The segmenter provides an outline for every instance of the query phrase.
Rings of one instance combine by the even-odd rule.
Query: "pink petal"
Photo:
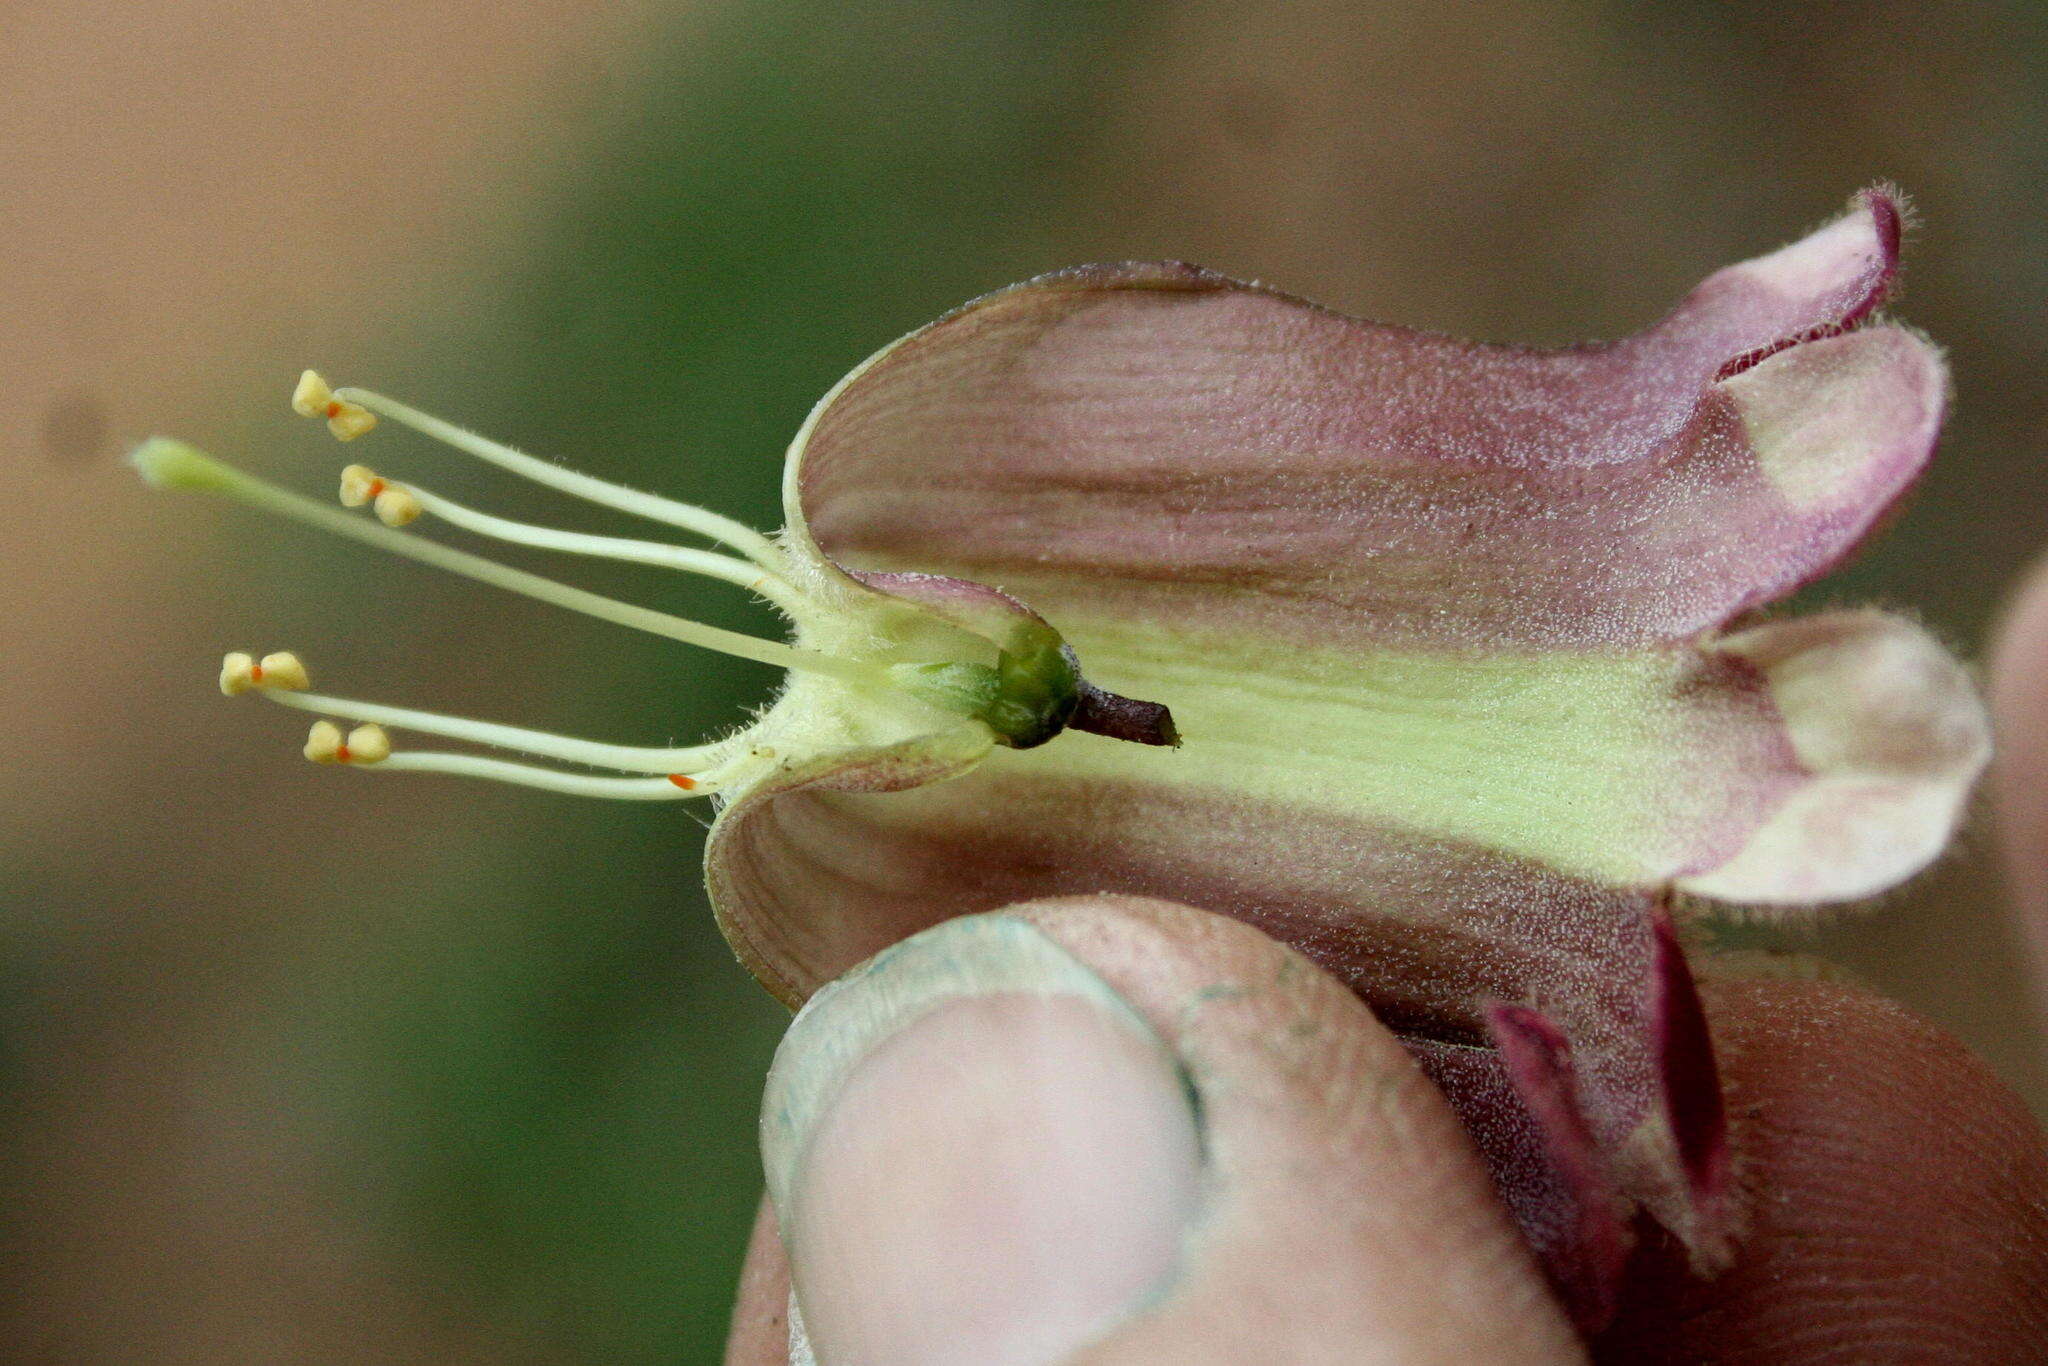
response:
[[[1057,622],[1075,608],[1284,639],[1462,647],[1623,645],[1688,636],[1785,591],[1844,555],[1924,463],[1940,421],[1944,380],[1938,354],[1909,334],[1885,328],[1832,339],[1877,306],[1897,271],[1897,209],[1890,197],[1871,191],[1845,217],[1796,245],[1710,277],[1658,327],[1622,343],[1548,353],[1484,346],[1344,318],[1266,289],[1178,265],[1101,266],[1061,273],[987,297],[894,346],[851,377],[815,414],[801,451],[799,509],[825,552],[862,568],[910,568],[1000,583]]]
[[[902,793],[967,772],[987,755],[990,745],[961,749],[956,736],[831,755],[788,770],[752,789],[718,816],[706,853],[707,888],[718,925],[740,960],[764,987],[794,1009],[827,980],[943,917],[894,904],[889,896],[863,897],[852,887],[828,888],[829,875],[813,865],[801,888],[791,881],[789,859],[807,857],[803,818],[812,810],[858,794]],[[819,914],[794,913],[796,906],[777,902],[787,892],[820,896]],[[830,965],[822,973],[804,965]]]
[[[1565,877],[1536,865],[1398,829],[1248,802],[1233,792],[1164,788],[1070,773],[1046,762],[1050,748],[1016,757],[1000,753],[940,784],[887,792],[861,790],[873,778],[864,765],[748,793],[719,817],[707,855],[715,899],[756,950],[746,954],[769,989],[793,1003],[889,944],[943,919],[1043,897],[1100,891],[1154,896],[1232,914],[1300,948],[1374,1001],[1399,1028],[1480,1039],[1485,1028],[1478,998],[1527,999],[1551,979],[1577,979],[1631,1013],[1653,955],[1638,892]]]

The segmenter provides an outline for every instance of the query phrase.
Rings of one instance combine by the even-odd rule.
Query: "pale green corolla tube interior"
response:
[[[1243,794],[1244,800],[1417,831],[1542,862],[1564,873],[1632,886],[1669,874],[1659,859],[1689,843],[1677,821],[1710,819],[1715,793],[1685,785],[1685,761],[1707,733],[1673,698],[1697,656],[1673,650],[1561,651],[1480,656],[1387,649],[1325,654],[1310,648],[1274,650],[1267,641],[1190,636],[1158,625],[1065,615],[1060,625],[1089,666],[1139,696],[1170,698],[1185,745],[1177,751],[1137,752],[1078,735],[1060,751],[1060,763],[1078,773]]]

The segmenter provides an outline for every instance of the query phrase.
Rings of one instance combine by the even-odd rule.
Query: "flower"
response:
[[[1781,909],[1865,897],[1910,876],[1944,848],[1987,753],[1986,724],[1966,673],[1920,628],[1875,610],[1758,621],[1753,612],[1828,569],[1858,543],[1929,458],[1945,407],[1945,368],[1931,344],[1876,314],[1896,283],[1901,213],[1894,193],[1876,188],[1804,241],[1708,277],[1660,324],[1622,343],[1543,352],[1484,346],[1347,319],[1277,292],[1174,263],[1081,267],[988,295],[879,352],[824,397],[795,439],[785,472],[786,529],[773,541],[704,510],[603,484],[514,452],[377,395],[304,381],[297,402],[350,439],[386,416],[557,488],[723,542],[727,554],[510,524],[352,466],[342,493],[396,526],[423,515],[524,544],[670,565],[750,586],[790,616],[794,646],[735,635],[572,590],[270,488],[160,439],[136,457],[156,482],[212,488],[494,583],[694,643],[789,667],[788,687],[752,726],[683,751],[607,745],[264,686],[255,690],[310,711],[639,774],[603,777],[470,755],[393,752],[374,766],[459,772],[619,797],[717,796],[706,871],[720,925],[755,976],[789,1003],[933,920],[1045,895],[1109,890],[1165,897],[1240,917],[1295,945],[1353,986],[1398,1031],[1465,1114],[1503,1189],[1585,1323],[1606,1312],[1638,1206],[1686,1243],[1704,1268],[1726,1259],[1734,1219],[1728,1135],[1709,1035],[1675,925],[1693,899]],[[389,747],[334,730],[318,746],[328,759]]]

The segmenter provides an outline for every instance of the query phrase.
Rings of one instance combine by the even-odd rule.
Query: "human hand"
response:
[[[772,1190],[750,1249],[728,1362],[741,1366],[790,1361],[789,1290],[793,1273],[818,1361],[858,1363],[1618,1362],[1843,1363],[2032,1361],[2048,1355],[2048,1146],[2022,1104],[1955,1041],[1882,998],[1824,981],[1708,978],[1700,984],[1721,1054],[1749,1222],[1733,1267],[1711,1282],[1691,1277],[1676,1249],[1648,1241],[1632,1263],[1618,1321],[1589,1345],[1572,1333],[1450,1110],[1363,1004],[1292,951],[1231,920],[1163,903],[1107,897],[1046,902],[944,924],[829,988],[791,1030],[770,1083],[765,1131]],[[1999,654],[1995,691],[2006,741],[2002,793],[2020,907],[2048,927],[2048,576],[2023,597]]]

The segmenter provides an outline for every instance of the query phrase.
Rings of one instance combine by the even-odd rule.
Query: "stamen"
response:
[[[337,396],[317,372],[309,369],[303,372],[293,394],[292,407],[303,416],[325,418],[334,437],[342,441],[350,441],[375,428],[378,418],[360,404]]]
[[[391,744],[382,727],[372,724],[359,726],[351,730],[344,748],[350,762],[365,764],[381,763],[391,755]]]
[[[892,687],[888,674],[880,667],[719,628],[608,598],[440,544],[373,524],[238,471],[177,440],[159,437],[144,442],[130,458],[144,479],[155,487],[212,492],[510,591],[632,628],[780,668],[807,670],[869,687]]]
[[[349,465],[342,471],[339,489],[339,501],[343,506],[353,508],[372,503],[376,516],[387,526],[396,528],[408,525],[419,517],[425,509],[415,489],[389,482],[362,465]]]
[[[384,490],[385,482],[366,466],[353,464],[344,468],[340,476],[339,501],[344,507],[355,508],[368,504]]]
[[[413,709],[312,694],[265,692],[269,700],[296,709],[518,751],[563,761],[639,773],[668,774],[701,767],[719,758],[730,746],[716,744],[681,747],[639,747],[604,743],[498,723],[486,722]]]
[[[388,527],[398,528],[405,526],[416,520],[424,510],[421,501],[412,489],[390,485],[378,493],[374,502],[374,513]]]
[[[309,686],[309,679],[306,671],[296,656],[288,652],[267,654],[260,662],[245,652],[231,652],[224,657],[220,677],[220,688],[224,695],[234,696],[253,688],[271,692],[277,690],[303,690]]]
[[[373,501],[378,515],[387,525],[402,526],[425,512],[478,535],[532,547],[691,572],[738,585],[766,599],[799,622],[810,609],[805,600],[778,575],[753,562],[705,550],[650,541],[588,534],[538,526],[484,513],[412,484],[397,484],[360,465],[351,465],[342,472],[340,502],[354,508]]]
[[[315,723],[310,727],[307,740],[302,751],[307,760],[317,763],[335,763],[343,745],[343,733],[334,723],[323,720]]]
[[[315,763],[345,765],[373,765],[382,763],[392,754],[388,737],[380,727],[373,725],[357,726],[344,737],[340,728],[331,721],[322,720],[312,724],[303,750],[304,756]]]
[[[682,528],[726,544],[765,567],[778,570],[787,567],[781,551],[766,536],[730,518],[698,506],[617,485],[542,460],[428,414],[396,400],[363,388],[346,387],[333,393],[341,400],[384,416],[464,452],[556,490],[610,508]]]

